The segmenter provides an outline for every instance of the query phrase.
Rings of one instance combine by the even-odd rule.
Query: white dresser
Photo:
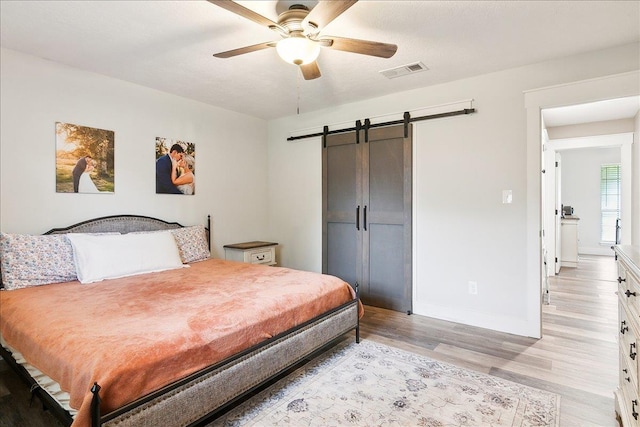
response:
[[[224,245],[225,255],[225,259],[255,264],[273,265],[277,265],[275,249],[278,243],[259,241],[250,241],[252,242],[247,242]]]
[[[619,380],[618,387],[615,392],[616,412],[620,418],[623,427],[640,426],[639,417],[640,409],[639,366],[638,348],[640,335],[640,246],[614,246],[616,256],[618,273],[619,352]]]
[[[560,256],[561,267],[577,267],[578,263],[578,247],[579,237],[578,230],[579,218],[572,216],[566,216],[561,219],[561,258]]]

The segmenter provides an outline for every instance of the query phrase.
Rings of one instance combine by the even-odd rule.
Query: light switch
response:
[[[512,190],[503,190],[502,193],[502,203],[505,204],[511,204],[512,202]]]

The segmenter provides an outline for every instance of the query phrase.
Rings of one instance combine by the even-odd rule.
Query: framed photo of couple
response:
[[[114,131],[89,127],[68,123],[56,122],[56,192],[63,193],[114,193],[115,189],[114,182]]]
[[[159,137],[156,137],[155,145],[156,163],[156,194],[170,194],[195,195],[195,144],[189,142]]]

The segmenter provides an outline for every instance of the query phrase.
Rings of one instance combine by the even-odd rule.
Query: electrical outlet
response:
[[[478,292],[477,282],[473,281],[469,281],[468,284],[469,290],[469,294],[476,295]]]

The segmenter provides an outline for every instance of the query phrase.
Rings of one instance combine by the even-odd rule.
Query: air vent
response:
[[[428,70],[428,68],[421,62],[417,62],[415,63],[407,64],[402,66],[380,71],[380,73],[390,79]]]

